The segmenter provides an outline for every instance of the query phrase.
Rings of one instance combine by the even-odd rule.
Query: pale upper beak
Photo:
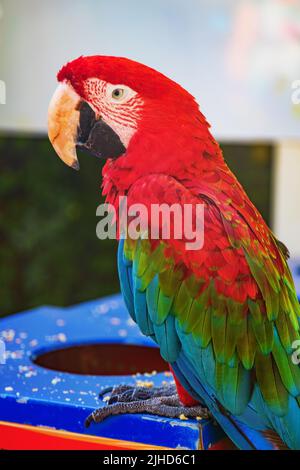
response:
[[[79,169],[79,165],[76,152],[77,138],[80,116],[79,106],[81,99],[71,87],[65,83],[61,83],[57,88],[50,102],[48,113],[48,136],[57,154],[62,161],[69,166],[77,170]]]

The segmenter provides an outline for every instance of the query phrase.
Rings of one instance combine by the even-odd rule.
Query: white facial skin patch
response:
[[[127,148],[131,139],[137,128],[143,105],[143,101],[134,90],[127,86],[121,84],[115,85],[96,78],[89,78],[84,83],[84,90],[87,101],[98,117],[101,117],[119,137],[124,146]]]

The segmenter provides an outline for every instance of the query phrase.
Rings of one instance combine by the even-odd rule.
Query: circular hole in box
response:
[[[58,371],[86,375],[102,375],[106,376],[119,375],[128,375],[155,371],[160,372],[169,370],[168,365],[161,357],[158,349],[151,347],[126,344],[117,344],[106,343],[100,344],[78,345],[46,352],[36,356],[33,360],[34,363],[45,368]]]

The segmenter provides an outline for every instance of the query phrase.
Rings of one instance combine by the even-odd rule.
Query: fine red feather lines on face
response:
[[[143,101],[132,89],[126,89],[129,94],[128,99],[123,102],[114,102],[111,98],[111,90],[115,87],[101,79],[91,78],[84,81],[84,94],[87,101],[94,109],[97,114],[109,125],[117,132],[124,145],[128,146],[130,140],[137,129],[139,120],[141,116],[141,112]]]

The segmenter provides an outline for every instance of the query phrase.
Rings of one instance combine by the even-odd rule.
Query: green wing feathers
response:
[[[241,413],[249,401],[256,384],[259,388],[265,403],[278,417],[286,413],[289,396],[298,397],[300,393],[300,368],[292,362],[293,343],[300,339],[299,330],[300,307],[286,259],[288,252],[282,243],[278,242],[229,170],[222,169],[213,189],[211,182],[205,186],[205,177],[198,183],[191,183],[190,188],[182,185],[170,177],[155,176],[155,188],[160,187],[156,197],[150,178],[136,190],[140,200],[157,200],[162,198],[168,203],[173,200],[196,200],[204,204],[204,245],[201,250],[187,252],[183,240],[124,240],[124,257],[132,263],[136,298],[145,332],[148,328],[145,320],[146,310],[154,329],[148,332],[159,343],[164,358],[170,362],[174,361],[182,349],[200,372],[206,375],[220,402],[232,413]],[[145,305],[141,303],[138,292],[144,293]]]
[[[243,250],[249,271],[257,286],[256,298],[248,296],[242,303],[230,296],[230,283],[227,297],[218,291],[218,277],[207,279],[198,277],[183,264],[175,264],[173,256],[166,256],[167,242],[156,242],[154,246],[150,240],[128,240],[124,243],[124,257],[132,262],[136,290],[141,293],[145,293],[147,312],[153,326],[146,325],[143,333],[153,335],[161,348],[162,354],[167,361],[174,362],[182,347],[191,348],[187,353],[197,365],[196,352],[211,348],[215,364],[213,386],[218,393],[218,399],[231,413],[241,414],[251,398],[254,385],[258,384],[265,402],[277,416],[284,416],[287,410],[289,394],[297,397],[300,393],[300,368],[292,362],[293,342],[300,339],[298,319],[300,315],[300,309],[290,273],[283,256],[279,251],[280,261],[279,269],[272,258],[260,253],[255,253],[251,244],[247,243],[233,249]]]

